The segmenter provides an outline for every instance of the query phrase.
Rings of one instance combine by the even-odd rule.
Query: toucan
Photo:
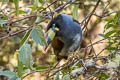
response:
[[[82,32],[81,27],[78,21],[74,20],[70,15],[64,14],[59,14],[59,15],[53,18],[48,24],[45,33],[46,31],[46,41],[48,44],[49,46],[50,42],[52,46],[55,54],[57,57],[57,59],[58,61],[62,59],[67,59],[70,53],[70,52],[75,51],[77,50],[80,45],[82,41]]]

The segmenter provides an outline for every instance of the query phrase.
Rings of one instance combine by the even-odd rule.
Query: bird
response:
[[[60,61],[62,59],[67,59],[70,53],[71,52],[76,51],[79,47],[82,41],[82,30],[80,25],[78,21],[73,19],[70,15],[64,14],[59,14],[59,15],[53,18],[48,24],[45,33],[46,31],[46,42],[49,44],[47,45],[51,44],[53,48],[54,52],[54,53],[56,56],[58,61]],[[52,37],[48,34],[53,34]]]

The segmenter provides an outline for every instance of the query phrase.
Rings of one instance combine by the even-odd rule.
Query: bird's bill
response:
[[[58,31],[59,31],[59,27],[58,29],[57,27],[53,29],[51,28],[47,31],[45,35],[45,39],[48,45],[51,43],[55,36],[57,30]],[[43,48],[45,52],[48,46],[44,46]]]

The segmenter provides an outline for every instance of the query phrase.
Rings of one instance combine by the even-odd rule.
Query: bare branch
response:
[[[0,40],[2,40],[12,36],[16,35],[20,33],[22,33],[26,31],[31,29],[33,26],[32,24],[31,26],[23,30],[18,31],[11,33],[8,34],[1,37],[0,36]],[[47,13],[44,15],[50,16],[48,15],[55,13],[53,12],[57,12],[61,10],[67,5],[72,2],[70,1],[69,1],[64,4],[60,6],[56,9],[53,11]],[[6,23],[10,25],[12,24],[26,19],[34,17],[37,17],[37,15],[29,15],[31,16],[27,16],[21,19],[19,19],[15,21],[9,20],[11,21]],[[59,0],[57,0],[55,1],[49,5],[44,9],[39,12],[43,12],[45,10],[58,1]],[[45,16],[43,16],[46,18],[49,18]]]

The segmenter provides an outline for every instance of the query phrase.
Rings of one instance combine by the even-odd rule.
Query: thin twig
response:
[[[36,15],[29,15],[31,16],[27,16],[21,19],[17,19],[19,20],[9,22],[9,24],[12,24],[20,21],[34,17],[38,16]],[[40,11],[38,12],[41,13],[54,4],[58,1],[60,0],[57,0],[53,2],[49,5]]]
[[[16,32],[10,33],[2,37],[0,37],[0,40],[2,40],[12,36],[17,35],[20,33],[22,33],[28,30],[32,29],[33,25],[31,25],[31,26],[27,28]]]
[[[84,26],[82,30],[86,27],[87,32],[88,30],[87,26],[91,18],[98,6],[101,0],[98,0],[94,8],[90,14],[90,16],[89,16],[87,21],[86,21]],[[92,46],[93,51],[94,51],[96,57],[96,53],[94,47]],[[90,38],[90,43],[92,43],[91,39]]]
[[[32,28],[33,26],[32,24],[31,26],[23,30],[18,31],[16,32],[10,33],[1,37],[0,36],[0,40],[2,40],[12,36],[16,35],[20,33],[22,33]],[[32,16],[28,16],[21,19],[19,19],[15,21],[7,22],[10,24],[12,24],[26,19],[34,17],[37,17],[37,15],[30,15]],[[64,4],[60,6],[56,9],[55,10],[50,12],[50,14],[54,12],[57,12],[61,10],[62,9],[72,1],[69,1]],[[48,6],[50,6],[49,4]],[[47,15],[49,15],[48,13]]]
[[[41,69],[43,70],[37,70],[29,73],[22,77],[21,80],[22,80],[28,76],[29,76],[35,73],[40,72],[48,71],[50,69],[43,69],[45,70]]]
[[[98,0],[94,8],[90,14],[81,22],[81,26],[85,20],[86,22],[86,19],[88,19],[86,23],[82,29],[83,31],[84,29],[88,24],[91,18],[99,4],[101,0]]]
[[[110,12],[105,14],[101,16],[102,15],[92,14],[95,15],[96,17],[103,18],[104,18],[113,14],[116,13],[120,12],[120,11],[112,11],[114,12]]]

